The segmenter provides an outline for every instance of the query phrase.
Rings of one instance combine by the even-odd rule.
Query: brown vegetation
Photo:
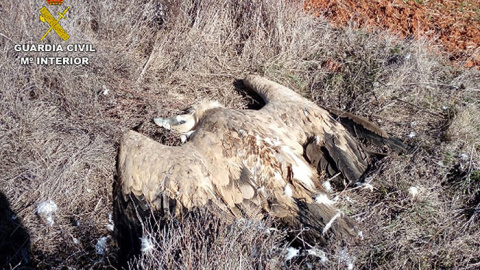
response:
[[[339,0],[308,0],[304,2],[306,9],[327,18],[337,24],[344,25],[350,22],[354,22],[361,28],[368,26],[381,28],[390,30],[404,37],[409,36],[416,38],[429,38],[446,49],[450,53],[449,58],[454,61],[459,62],[466,67],[480,67],[480,9],[479,2],[475,0],[465,0],[461,1],[451,0],[443,0],[437,1],[421,0],[409,1],[401,0],[389,1],[385,0],[367,1]]]
[[[349,261],[359,268],[399,269],[478,268],[480,264],[480,157],[479,98],[480,73],[450,66],[448,60],[428,52],[428,42],[423,40],[402,40],[380,30],[366,31],[361,28],[334,28],[324,20],[304,14],[300,2],[268,0],[215,1],[124,1],[70,1],[70,17],[62,23],[71,37],[68,43],[92,43],[98,52],[88,54],[91,64],[87,66],[22,66],[18,59],[29,54],[13,51],[14,44],[37,43],[45,30],[38,20],[39,2],[8,1],[0,3],[0,75],[0,190],[30,237],[31,247],[31,265],[39,269],[82,268],[111,268],[115,261],[116,247],[109,228],[116,157],[119,138],[124,131],[134,129],[171,146],[180,142],[175,134],[163,131],[154,126],[151,118],[173,115],[199,99],[216,99],[231,108],[245,108],[251,99],[238,93],[233,83],[247,73],[256,72],[290,87],[319,104],[346,110],[373,120],[390,133],[417,148],[412,154],[385,158],[366,180],[374,190],[357,188],[334,192],[338,205],[362,226],[365,240],[347,250],[338,242],[321,248],[328,258],[326,268],[343,268]],[[188,241],[195,230],[184,228],[173,234],[150,233],[161,237],[165,244],[159,243],[151,254],[145,254],[139,261],[154,268],[160,265],[173,268],[186,269],[207,262],[211,270],[227,259],[245,258],[245,264],[231,261],[222,265],[242,268],[260,257],[267,264],[292,268],[323,265],[318,258],[310,255],[284,262],[286,243],[281,241],[283,231],[269,238],[257,231],[258,224],[245,222],[230,234],[229,228],[221,224],[208,250],[212,257],[198,258],[195,254],[206,249],[201,241],[196,245]],[[38,203],[50,199],[58,205],[53,226],[46,225],[35,213]],[[107,237],[108,250],[104,256],[96,253],[95,246],[100,237]],[[191,252],[182,256],[191,256],[179,262],[177,254],[186,245]],[[48,35],[46,42],[61,43],[55,35]],[[163,252],[173,240],[176,251]],[[203,222],[217,224],[207,214]],[[267,249],[273,246],[279,246],[272,254]]]

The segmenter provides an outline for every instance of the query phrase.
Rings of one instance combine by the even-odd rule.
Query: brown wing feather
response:
[[[165,146],[145,136],[133,131],[128,131],[123,137],[121,143],[118,162],[119,179],[124,196],[131,194],[138,197],[142,196],[153,205],[154,210],[158,210],[161,208],[164,195],[171,199],[177,200],[179,205],[189,210],[195,207],[206,205],[207,201],[215,199],[215,195],[208,163],[193,145],[187,144],[181,147],[171,147]]]
[[[332,114],[340,118],[341,119],[349,119],[354,123],[361,126],[365,129],[375,134],[384,138],[388,138],[389,136],[387,132],[386,132],[377,125],[374,123],[363,117],[355,115],[351,113],[339,110],[334,108],[329,107],[325,108]]]
[[[409,147],[402,142],[398,139],[391,136],[385,131],[373,122],[363,117],[352,114],[353,113],[346,112],[332,108],[326,108],[331,114],[338,118],[338,119],[347,130],[354,136],[360,139],[376,146],[382,149],[387,147],[387,150],[393,151],[399,153],[405,153],[409,151]]]
[[[264,100],[267,104],[273,102],[280,102],[278,103],[297,101],[301,102],[305,99],[299,95],[294,91],[282,85],[272,81],[260,76],[251,74],[246,77],[243,81],[246,86],[251,89],[258,93]]]
[[[357,182],[367,168],[368,164],[367,158],[362,152],[359,148],[360,146],[355,142],[351,136],[345,136],[341,137],[336,134],[325,134],[324,141],[325,147],[339,170],[345,177],[351,183]]]
[[[306,144],[305,153],[311,164],[321,172],[325,172],[331,176],[339,172],[351,183],[358,181],[368,166],[369,159],[363,148],[347,131],[343,126],[332,118],[328,112],[310,103],[304,110],[304,116],[300,115],[298,116],[305,118],[308,122],[310,126],[311,135],[309,134],[310,139]]]

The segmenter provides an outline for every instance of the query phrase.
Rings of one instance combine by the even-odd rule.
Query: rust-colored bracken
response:
[[[442,45],[450,54],[450,59],[455,62],[461,63],[468,68],[472,67],[480,69],[480,0],[417,0],[413,1],[393,0],[374,0],[366,1],[344,0],[305,0],[304,5],[305,9],[317,15],[322,15],[337,24],[343,25],[350,21],[356,22],[358,26],[375,26],[388,29],[404,36],[427,37]]]

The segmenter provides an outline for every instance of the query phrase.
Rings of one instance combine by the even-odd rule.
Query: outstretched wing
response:
[[[332,176],[337,172],[341,172],[349,182],[355,182],[362,176],[368,165],[369,159],[362,147],[347,131],[342,125],[330,116],[329,112],[322,108],[288,88],[279,84],[262,77],[254,75],[248,75],[244,81],[247,86],[250,87],[264,98],[267,104],[263,110],[272,114],[278,114],[282,119],[289,129],[286,137],[293,133],[299,144],[306,145],[305,154],[310,161],[312,166],[316,167],[321,172],[325,171]]]
[[[215,199],[214,191],[208,162],[196,149],[193,145],[188,143],[181,147],[171,147],[163,145],[145,136],[133,131],[126,132],[121,140],[118,162],[118,174],[122,193],[126,196],[130,195],[139,198],[144,198],[154,210],[159,211],[166,214],[170,210],[167,201],[172,199],[176,201],[177,207],[172,214],[176,215],[183,208],[190,210],[191,208],[205,205],[210,200]]]
[[[124,260],[138,254],[141,244],[141,237],[143,237],[143,225],[151,223],[153,219],[168,220],[174,217],[178,217],[182,213],[186,213],[196,207],[204,206],[217,199],[214,194],[208,162],[190,143],[180,147],[171,147],[163,145],[145,136],[133,131],[127,131],[121,139],[117,163],[117,179],[114,190],[114,207],[113,216],[115,224],[115,233],[120,249],[120,259]]]
[[[363,117],[352,114],[353,113],[346,112],[332,108],[326,108],[332,115],[336,117],[349,132],[360,140],[364,141],[377,147],[381,149],[386,148],[389,152],[391,151],[399,153],[407,153],[410,148],[398,139],[391,136],[385,131],[376,124]]]
[[[127,131],[121,141],[117,164],[118,178],[118,200],[136,205],[138,212],[146,213],[151,212],[165,220],[177,218],[195,208],[204,207],[210,207],[223,210],[225,218],[230,219],[234,217],[249,216],[250,209],[246,207],[254,201],[256,207],[260,207],[260,200],[250,178],[250,172],[236,162],[236,154],[224,156],[226,150],[219,137],[222,137],[223,133],[208,133],[200,142],[195,140],[178,147],[171,147],[163,145],[149,138],[134,131]],[[241,150],[242,144],[230,137],[231,146]]]
[[[294,91],[280,84],[267,79],[267,78],[257,75],[250,74],[242,81],[246,86],[260,95],[265,102],[267,107],[269,103],[284,104],[294,102],[303,102],[307,101],[307,100]]]

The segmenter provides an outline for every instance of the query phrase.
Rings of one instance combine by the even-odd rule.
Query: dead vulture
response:
[[[127,131],[121,140],[118,161],[118,186],[115,196],[115,217],[118,240],[125,256],[130,256],[134,251],[139,249],[141,233],[139,220],[152,213],[159,219],[165,221],[177,218],[197,208],[206,207],[229,221],[240,218],[257,219],[269,215],[283,224],[294,228],[309,227],[308,236],[318,242],[323,242],[332,235],[346,240],[357,238],[359,233],[356,223],[333,205],[322,186],[322,179],[317,169],[325,170],[329,173],[340,172],[349,183],[358,181],[369,165],[369,156],[352,135],[325,110],[288,88],[260,76],[250,75],[243,80],[244,85],[258,93],[267,104],[259,110],[237,110],[226,108],[215,102],[203,102],[196,106],[191,114],[175,116],[167,119],[154,119],[162,127],[179,131],[190,138],[181,146],[166,146],[134,131]],[[352,126],[359,125],[368,131],[388,141],[388,134],[364,119],[350,117],[353,122]]]

